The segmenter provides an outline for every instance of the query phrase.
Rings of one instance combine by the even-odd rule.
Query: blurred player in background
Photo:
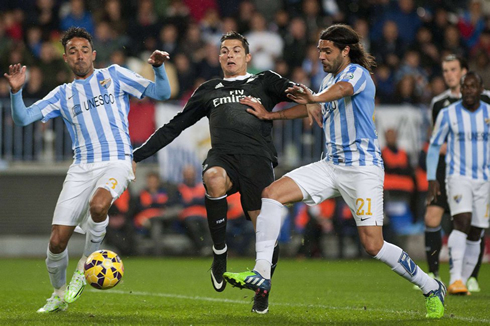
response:
[[[247,219],[251,220],[254,226],[260,210],[261,200],[260,195],[263,189],[274,181],[274,168],[277,164],[277,154],[272,141],[272,121],[264,121],[256,118],[247,106],[255,101],[261,102],[269,112],[278,102],[289,101],[284,91],[293,84],[273,71],[266,71],[253,75],[247,72],[247,66],[251,59],[248,41],[240,33],[230,32],[221,37],[219,60],[224,75],[224,79],[213,79],[199,86],[182,110],[169,122],[161,127],[140,147],[134,150],[134,162],[136,163],[152,155],[170,143],[184,130],[206,116],[209,120],[212,147],[203,163],[203,180],[206,190],[205,204],[207,212],[207,218],[213,244],[214,257],[211,269],[211,279],[214,289],[219,292],[225,289],[226,283],[223,278],[227,263],[226,229],[227,219],[227,196],[239,192],[241,196],[241,203]],[[305,106],[296,106],[294,110],[288,109],[280,112],[282,119],[290,119],[307,116]],[[266,311],[268,306],[267,298],[260,296],[255,298],[253,311],[258,312]],[[277,245],[274,250],[273,266],[277,263],[279,253]]]
[[[383,240],[382,228],[383,222],[383,184],[384,178],[383,163],[373,119],[374,115],[375,86],[370,75],[370,70],[375,64],[373,57],[364,51],[358,35],[350,26],[339,24],[329,27],[321,33],[318,45],[319,57],[328,75],[324,78],[319,94],[314,94],[304,86],[295,86],[287,90],[289,97],[300,104],[315,103],[325,103],[320,107],[308,106],[307,111],[318,121],[322,120],[326,140],[325,145],[325,159],[294,170],[275,182],[264,190],[260,215],[257,219],[256,238],[256,264],[253,271],[238,273],[224,273],[225,279],[234,286],[254,290],[256,295],[268,295],[271,289],[271,265],[272,249],[279,235],[281,224],[280,212],[284,204],[302,201],[310,205],[318,204],[329,198],[341,196],[349,206],[356,221],[361,242],[367,253],[386,264],[395,272],[421,288],[426,298],[427,318],[441,318],[444,313],[444,305],[445,286],[422,271],[402,249]]]
[[[442,144],[437,167],[436,178],[440,185],[439,189],[440,193],[428,204],[424,218],[425,222],[425,245],[429,274],[432,277],[441,280],[439,274],[439,259],[442,246],[441,223],[445,213],[448,218],[450,214],[446,189],[446,164],[445,160],[447,143]],[[460,85],[461,77],[467,73],[468,69],[468,64],[464,58],[453,54],[445,57],[442,62],[443,77],[448,89],[439,95],[433,98],[431,103],[432,121],[434,126],[439,113],[442,109],[461,99]],[[472,289],[469,291],[479,292],[480,290],[477,280],[478,273],[484,249],[484,237],[481,246],[481,252],[478,263],[474,270],[472,275],[468,281],[468,287]],[[490,92],[485,90],[481,96],[481,100],[490,104]],[[442,223],[442,225],[451,225],[450,221],[447,223]],[[449,234],[450,229],[445,231]]]
[[[445,108],[438,114],[427,155],[427,177],[429,181],[429,188],[427,201],[431,202],[440,192],[440,184],[436,177],[437,166],[439,159],[440,148],[447,139],[446,169],[447,195],[453,222],[453,228],[448,239],[448,245],[450,261],[450,284],[448,290],[448,294],[468,294],[466,283],[473,271],[480,253],[480,244],[483,231],[489,226],[489,217],[488,213],[490,185],[489,181],[490,175],[489,164],[490,160],[489,135],[490,113],[490,106],[480,100],[483,89],[482,77],[473,72],[468,72],[461,80],[461,101],[456,102]]]
[[[66,31],[61,41],[65,51],[63,57],[75,76],[75,80],[70,84],[64,84],[57,87],[41,100],[26,109],[22,96],[22,88],[26,79],[26,68],[19,63],[10,65],[8,74],[4,74],[11,86],[12,116],[15,123],[24,126],[39,120],[45,122],[60,115],[63,119],[72,139],[74,155],[74,161],[69,169],[54,212],[51,235],[47,252],[46,264],[54,291],[52,295],[38,312],[43,313],[63,311],[80,296],[85,286],[84,263],[87,257],[99,248],[105,234],[108,221],[107,215],[112,202],[122,194],[134,176],[131,164],[132,152],[128,129],[129,95],[140,98],[147,96],[159,100],[169,99],[170,89],[163,63],[168,59],[168,53],[160,51],[153,52],[147,62],[154,66],[156,82],[152,82],[127,69],[114,65],[104,69],[93,69],[96,52],[93,47],[92,36],[83,28],[73,27]],[[66,271],[68,264],[67,244],[76,228],[79,233],[86,233],[86,242],[83,255],[78,263],[70,284],[66,287]]]

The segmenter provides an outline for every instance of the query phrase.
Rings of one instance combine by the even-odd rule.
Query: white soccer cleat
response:
[[[50,313],[55,312],[64,311],[68,308],[68,304],[57,295],[53,293],[51,297],[47,299],[47,303],[41,308],[37,310],[37,313]]]
[[[81,271],[77,270],[74,273],[72,278],[68,286],[64,297],[64,301],[68,303],[72,303],[78,299],[81,295],[83,291],[86,284],[85,274]]]
[[[469,292],[481,292],[481,287],[480,289],[479,284],[476,278],[474,277],[470,277],[467,282],[466,285]]]

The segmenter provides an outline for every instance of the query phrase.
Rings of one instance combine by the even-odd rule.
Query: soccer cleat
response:
[[[428,276],[441,282],[442,282],[442,281],[439,275],[437,275],[431,272],[430,272],[426,274],[428,275]],[[416,285],[413,285],[413,289],[416,290],[420,290],[420,287]]]
[[[426,318],[439,318],[443,317],[444,313],[444,298],[446,294],[446,288],[443,283],[436,279],[436,281],[439,285],[439,288],[428,293],[424,295],[426,298],[426,309],[427,311]]]
[[[258,293],[260,294],[256,294],[255,293],[253,306],[251,312],[254,312],[260,314],[266,314],[268,311],[268,301],[269,293],[265,294]]]
[[[462,281],[463,280],[457,280],[451,284],[448,289],[448,293],[452,295],[469,295],[468,290],[467,288]]]
[[[83,272],[78,270],[77,269],[74,273],[72,278],[68,286],[64,297],[64,301],[68,303],[72,303],[78,299],[81,295],[83,291],[86,284],[86,280]]]
[[[271,281],[262,277],[258,272],[254,271],[245,271],[247,272],[235,273],[224,273],[224,279],[229,283],[236,287],[243,289],[244,288],[249,289],[253,291],[257,294],[265,296],[269,294],[271,287]]]
[[[469,292],[481,292],[481,290],[479,286],[479,284],[476,278],[474,277],[470,277],[467,282],[466,285]]]
[[[51,297],[45,301],[47,301],[47,302],[43,307],[37,310],[37,313],[48,313],[55,312],[64,311],[68,308],[68,304],[57,295],[53,293]]]
[[[221,292],[225,289],[226,285],[223,275],[226,271],[227,263],[227,254],[226,252],[220,255],[214,254],[213,262],[211,268],[211,278],[212,284],[214,288],[217,292]]]

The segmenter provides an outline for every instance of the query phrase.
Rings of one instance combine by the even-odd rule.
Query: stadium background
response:
[[[490,82],[490,1],[443,1],[383,0],[361,1],[310,0],[258,1],[232,0],[141,0],[137,1],[55,0],[1,0],[0,5],[0,67],[2,72],[8,71],[8,64],[20,62],[28,66],[28,81],[23,92],[27,105],[41,98],[60,83],[70,82],[73,77],[61,58],[63,51],[59,41],[64,30],[73,25],[84,27],[94,35],[94,46],[97,53],[96,66],[102,67],[115,63],[125,66],[149,78],[154,78],[146,59],[155,48],[170,52],[171,60],[166,65],[172,88],[172,100],[158,104],[149,100],[133,101],[130,119],[130,133],[135,146],[142,143],[154,130],[177,112],[201,82],[221,75],[218,59],[219,37],[225,32],[236,29],[250,40],[252,57],[249,72],[271,69],[293,80],[317,89],[324,74],[318,60],[316,47],[319,31],[333,23],[347,23],[353,26],[363,38],[363,46],[375,56],[378,64],[372,75],[377,87],[377,105],[376,120],[380,143],[384,146],[384,132],[389,129],[397,129],[399,146],[409,152],[411,164],[415,170],[419,164],[418,158],[430,126],[429,105],[431,98],[445,90],[439,61],[447,54],[455,53],[468,59],[471,68],[481,74],[488,89]],[[38,123],[22,128],[14,125],[10,116],[9,88],[5,78],[0,78],[0,249],[0,255],[44,255],[52,214],[67,168],[71,162],[71,142],[61,119],[56,119],[46,124]],[[139,165],[137,182],[131,185],[131,193],[137,193],[144,185],[144,177],[147,171],[158,169],[164,181],[172,183],[180,181],[181,167],[188,162],[198,167],[209,145],[206,120],[189,130],[156,157]],[[275,122],[274,138],[278,149],[280,165],[277,174],[319,159],[322,149],[322,133],[318,128],[310,128],[302,121]],[[415,257],[423,257],[421,222],[424,216],[413,205],[408,227],[403,230],[387,229],[387,237],[396,232],[410,247],[406,249]],[[328,257],[336,257],[336,234],[327,227],[324,231]],[[296,246],[300,235],[291,216],[285,242]],[[166,246],[186,246],[176,234],[164,235]],[[70,245],[81,250],[83,239],[75,238]],[[145,245],[151,247],[157,245],[150,239]]]

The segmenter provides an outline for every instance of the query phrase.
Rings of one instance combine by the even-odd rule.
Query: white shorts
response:
[[[303,202],[311,206],[322,202],[327,199],[340,196],[343,198],[349,207],[356,222],[357,226],[362,226],[383,225],[383,219],[384,215],[383,206],[383,196],[384,170],[376,166],[339,166],[322,160],[299,168],[284,175],[290,178],[299,186],[303,193]]]
[[[489,203],[490,181],[478,180],[462,176],[452,175],[446,179],[446,186],[448,202],[452,216],[463,213],[472,213],[472,218],[471,225],[480,228],[489,228]]]
[[[70,226],[80,226],[82,230],[86,231],[85,223],[89,215],[89,203],[96,190],[99,188],[107,189],[115,200],[124,192],[128,185],[134,178],[131,162],[122,160],[118,161],[114,161],[95,163],[72,164],[67,173],[55,210],[52,224]]]

